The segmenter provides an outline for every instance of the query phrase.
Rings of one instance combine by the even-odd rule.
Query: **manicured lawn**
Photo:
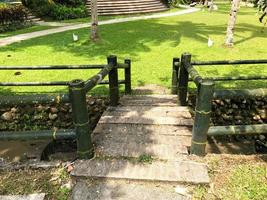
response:
[[[3,33],[0,33],[0,39],[6,37],[12,36],[20,34],[28,33],[36,31],[46,30],[48,29],[55,28],[57,27],[45,26],[34,25],[34,26],[29,27],[14,31],[7,32]]]
[[[101,40],[95,44],[88,41],[89,29],[83,29],[56,34],[30,40],[0,48],[0,65],[48,65],[71,64],[101,64],[106,63],[106,56],[112,54],[118,55],[120,62],[125,58],[131,58],[133,70],[132,76],[133,86],[143,85],[149,83],[162,85],[168,87],[171,85],[171,65],[173,57],[180,57],[181,53],[185,52],[189,52],[193,54],[193,60],[249,59],[267,59],[267,30],[261,34],[261,25],[255,15],[255,10],[251,8],[241,8],[238,18],[238,22],[236,28],[235,40],[236,44],[233,48],[226,48],[222,46],[225,36],[226,25],[228,20],[228,14],[229,6],[219,5],[219,11],[211,13],[204,11],[200,11],[196,13],[166,18],[146,20],[116,24],[100,26]],[[94,70],[86,70],[80,71],[74,70],[70,72],[58,71],[23,71],[20,76],[15,76],[14,71],[4,72],[0,74],[1,81],[37,81],[60,80],[69,80],[77,78],[81,78],[86,79],[97,72]],[[263,74],[267,74],[267,66],[253,65],[255,66],[238,67],[226,67],[222,66],[216,67],[206,67],[201,69],[201,73],[207,76],[221,76],[225,75],[230,76],[234,75]],[[228,82],[220,83],[218,87],[262,87],[266,86],[266,81],[253,81],[249,83],[244,81],[242,82]],[[7,88],[0,90],[7,92],[29,92],[35,90],[42,92],[61,90],[63,88],[46,88],[48,87],[20,88]],[[72,40],[72,33],[77,33],[81,39],[75,43]],[[214,46],[207,48],[207,42],[209,36],[214,42]],[[100,87],[96,92],[103,92],[104,87]]]

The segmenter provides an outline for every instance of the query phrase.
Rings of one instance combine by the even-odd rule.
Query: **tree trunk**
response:
[[[91,39],[92,41],[96,41],[98,38],[98,15],[97,0],[91,0]]]
[[[233,0],[231,9],[230,14],[230,18],[229,18],[227,30],[225,44],[227,46],[233,46],[234,42],[233,40],[234,38],[234,30],[236,22],[237,16],[237,14],[239,7],[240,0]]]

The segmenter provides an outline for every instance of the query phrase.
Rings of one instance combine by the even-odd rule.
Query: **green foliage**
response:
[[[71,19],[82,18],[87,16],[86,7],[84,6],[76,7],[68,7],[64,5],[60,5],[56,4],[52,6],[50,12],[50,17],[53,19],[62,20],[67,19]]]
[[[19,28],[24,27],[26,24],[26,19],[27,13],[24,7],[20,5],[14,5],[0,4],[0,32],[4,32],[10,30],[10,31],[15,30]]]
[[[87,11],[85,5],[85,1],[83,0],[32,0],[22,0],[23,4],[27,7],[31,9],[37,16],[42,17],[47,17],[56,20],[74,19],[79,18],[86,17],[87,15]]]
[[[138,162],[142,163],[146,163],[151,164],[153,160],[153,157],[150,155],[140,155],[138,158]]]

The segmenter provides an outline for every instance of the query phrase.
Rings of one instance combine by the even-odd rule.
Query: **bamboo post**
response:
[[[195,111],[195,116],[193,129],[191,145],[191,154],[194,154],[200,156],[204,156],[205,154],[205,149],[207,141],[207,135],[209,127],[212,104],[211,102],[213,97],[214,87],[214,82],[212,81],[202,81],[198,86],[197,101]]]
[[[69,88],[71,105],[72,105],[72,111],[74,124],[77,137],[77,153],[79,158],[84,159],[88,159],[93,157],[94,156],[94,152],[93,145],[91,139],[91,134],[89,117],[87,109],[86,98],[86,94],[84,85],[84,81],[77,79],[79,80],[74,80],[70,82]]]
[[[109,73],[109,80],[110,98],[110,105],[112,106],[116,106],[118,105],[119,97],[118,77],[117,62],[117,57],[112,55],[107,58],[108,64],[112,66],[113,68]]]
[[[191,54],[187,53],[183,53],[181,57],[181,62],[179,74],[178,85],[178,96],[179,104],[182,106],[186,106],[187,104],[187,95],[188,83],[189,75],[187,71],[186,67],[190,65],[191,59]]]
[[[171,93],[173,94],[177,94],[178,77],[179,66],[178,64],[180,60],[179,58],[173,58],[172,73],[172,88]]]
[[[130,67],[125,68],[125,94],[131,94],[131,60],[129,59],[125,59],[124,63],[128,65]]]

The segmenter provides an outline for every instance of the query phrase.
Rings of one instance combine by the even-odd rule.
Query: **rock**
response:
[[[36,108],[37,111],[40,112],[45,110],[45,109],[42,105],[38,105]]]
[[[58,113],[58,109],[55,107],[51,107],[50,110],[50,112],[54,114],[54,113]]]
[[[55,114],[49,113],[49,119],[51,120],[55,120],[58,116],[59,115]]]
[[[67,183],[62,185],[61,188],[65,188],[70,190],[72,187],[72,182],[70,181]]]
[[[12,121],[13,120],[13,116],[11,112],[6,112],[1,115],[1,119],[5,120],[6,121]]]
[[[261,119],[260,115],[256,115],[252,118],[255,120],[260,120]]]
[[[95,104],[96,102],[94,100],[90,100],[89,102],[89,106],[90,104],[91,106]]]
[[[261,140],[265,140],[266,138],[267,137],[263,135],[259,135],[259,139]]]
[[[11,112],[14,113],[15,113],[19,110],[17,108],[13,107],[12,109],[11,107]]]

